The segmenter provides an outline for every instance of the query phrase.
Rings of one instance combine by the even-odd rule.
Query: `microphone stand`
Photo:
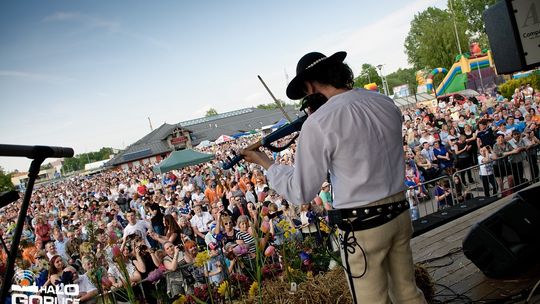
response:
[[[28,209],[35,181],[39,175],[40,167],[44,160],[49,157],[73,157],[74,153],[73,149],[61,147],[39,146],[33,146],[11,145],[0,144],[0,156],[5,156],[26,157],[32,159],[28,175],[29,179],[21,207],[19,213],[18,219],[13,238],[11,243],[6,270],[3,281],[0,297],[0,301],[5,302],[8,294],[14,273],[14,267],[18,249],[24,225],[25,219]]]
[[[14,266],[21,237],[27,212],[29,205],[31,196],[35,181],[39,173],[41,165],[46,158],[35,158],[31,163],[28,176],[29,178],[23,201],[21,206],[15,231],[11,244],[6,268],[6,272],[4,276],[0,299],[0,300],[5,301],[10,288],[10,287],[14,273]]]

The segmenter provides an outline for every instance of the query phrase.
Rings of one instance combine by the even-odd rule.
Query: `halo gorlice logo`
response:
[[[34,273],[28,270],[23,270],[19,271],[15,274],[14,279],[18,286],[25,287],[30,286],[34,284]]]
[[[61,284],[58,286],[38,287],[35,283],[35,274],[28,270],[21,270],[16,272],[14,279],[14,284],[11,285],[11,303],[16,304],[78,304],[80,300],[75,298],[79,295],[79,286],[76,284]]]

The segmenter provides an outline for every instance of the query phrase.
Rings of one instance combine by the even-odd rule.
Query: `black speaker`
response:
[[[504,278],[519,275],[530,266],[534,264],[540,255],[540,212],[534,207],[518,198],[514,198],[510,203],[486,219],[474,225],[462,243],[465,256],[469,259],[487,276],[493,278]]]
[[[520,198],[521,200],[530,204],[537,209],[540,210],[540,185],[537,186],[528,188],[529,189],[522,190],[517,193],[516,196]]]
[[[496,3],[484,11],[483,16],[486,32],[488,36],[493,58],[498,74],[504,74],[536,68],[540,63],[539,58],[540,47],[535,42],[533,46],[529,41],[533,42],[538,40],[533,39],[538,28],[535,24],[530,25],[529,16],[535,16],[539,13],[535,9],[534,0],[503,0]]]

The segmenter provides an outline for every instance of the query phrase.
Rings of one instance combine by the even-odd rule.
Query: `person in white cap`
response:
[[[330,191],[330,182],[329,184],[326,180],[322,185],[321,187],[321,191],[319,192],[319,196],[321,199],[326,210],[328,210],[332,209],[332,195]]]
[[[323,94],[328,100],[307,118],[302,127],[298,140],[294,167],[274,163],[264,152],[257,150],[246,150],[240,151],[247,161],[259,164],[265,168],[270,186],[292,203],[299,204],[311,200],[318,192],[329,171],[334,193],[333,209],[328,212],[339,228],[342,258],[345,267],[354,303],[426,303],[423,294],[416,286],[410,241],[412,228],[409,206],[405,199],[405,168],[401,134],[402,115],[399,109],[390,98],[381,94],[363,89],[353,89],[353,72],[344,62],[346,52],[338,52],[328,57],[316,51],[305,55],[298,62],[296,76],[287,87],[287,96],[294,100],[315,94]]]

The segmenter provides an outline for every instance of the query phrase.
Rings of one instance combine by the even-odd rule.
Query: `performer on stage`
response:
[[[409,207],[405,199],[405,168],[402,144],[401,113],[390,98],[378,93],[362,89],[353,89],[353,74],[348,65],[343,62],[346,52],[338,52],[329,57],[317,52],[305,54],[298,62],[296,76],[287,87],[287,96],[294,100],[316,93],[322,93],[329,100],[308,117],[303,126],[298,140],[294,167],[274,163],[263,151],[241,151],[247,161],[259,164],[266,169],[270,185],[290,202],[297,204],[308,202],[316,196],[329,171],[334,194],[333,211],[328,215],[336,220],[339,230],[343,263],[346,267],[354,303],[426,303],[423,294],[416,286],[410,241],[412,229]]]

